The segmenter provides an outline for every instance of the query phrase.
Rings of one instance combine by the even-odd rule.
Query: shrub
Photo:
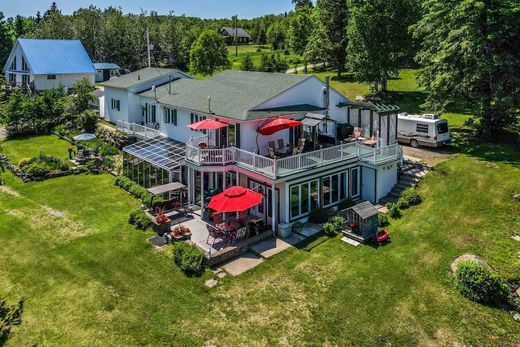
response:
[[[120,176],[115,179],[115,185],[119,186],[130,193],[130,194],[139,199],[146,205],[151,205],[153,198],[148,192],[145,188],[136,183],[132,181],[126,177]]]
[[[355,202],[352,198],[346,198],[348,199],[341,200],[338,205],[338,210],[344,210],[351,207],[355,206],[356,203]]]
[[[509,303],[514,310],[520,312],[520,297],[516,296],[518,297],[512,297],[509,299]]]
[[[484,266],[474,261],[463,261],[458,264],[456,273],[457,285],[462,295],[473,301],[480,302],[501,302],[508,296],[508,286],[498,275]]]
[[[140,209],[136,209],[129,214],[128,222],[133,225],[138,229],[142,230],[146,230],[150,223],[150,221],[146,214]]]
[[[309,222],[317,224],[322,224],[327,222],[330,216],[330,209],[319,208],[311,211],[309,217]]]
[[[324,231],[326,235],[331,236],[335,235],[336,233],[335,227],[333,223],[325,223],[323,226]]]
[[[330,222],[324,224],[324,229],[325,233],[329,236],[333,236],[342,231],[344,225],[345,225],[346,221],[344,217],[337,215],[333,217],[332,217],[330,221]]]
[[[34,157],[30,159],[25,159],[20,162],[19,165],[20,170],[27,175],[35,177],[42,177],[47,175],[47,174],[66,171],[70,168],[67,163],[59,158],[52,156],[47,156],[42,152],[38,157]]]
[[[396,205],[398,209],[404,210],[410,207],[410,206],[409,202],[405,199],[401,197],[397,202],[395,205]]]
[[[98,118],[97,114],[94,111],[90,110],[86,110],[82,112],[81,112],[79,116],[79,126],[86,132],[90,133],[94,133],[95,132]]]
[[[399,209],[399,205],[397,204],[389,203],[388,202],[386,206],[389,211],[389,216],[396,219],[401,217],[401,213]]]
[[[384,227],[389,225],[390,224],[387,216],[383,214],[378,214],[378,223],[379,227]]]
[[[414,188],[408,188],[401,193],[400,200],[403,200],[407,202],[409,206],[412,206],[420,204],[422,200],[420,196]]]
[[[205,263],[205,258],[203,253],[194,245],[189,244],[184,242],[178,242],[173,244],[173,256],[174,262],[186,275],[191,276],[197,276],[201,275],[204,271]]]

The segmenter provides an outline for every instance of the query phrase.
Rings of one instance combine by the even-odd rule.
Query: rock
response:
[[[520,322],[520,313],[516,312],[513,312],[513,319],[518,322]]]
[[[210,280],[206,280],[204,284],[208,287],[211,288],[215,287],[218,283],[218,281],[214,279],[208,279]]]
[[[455,274],[458,265],[461,261],[465,261],[467,260],[476,262],[489,269],[490,270],[492,270],[491,266],[490,266],[483,260],[479,257],[475,255],[469,254],[465,254],[461,256],[460,256],[454,260],[450,266],[451,272]]]
[[[511,237],[513,240],[518,241],[520,242],[520,235],[515,235]]]
[[[513,197],[514,199],[520,202],[520,194],[515,194]]]

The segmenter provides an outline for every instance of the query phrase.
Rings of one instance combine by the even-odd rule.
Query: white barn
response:
[[[86,77],[93,85],[95,82],[95,69],[93,64],[82,44],[79,40],[26,39],[19,38],[13,48],[3,69],[3,73],[7,82],[13,86],[22,87],[26,87],[36,91],[58,87],[62,87],[66,90],[70,89],[75,81]]]

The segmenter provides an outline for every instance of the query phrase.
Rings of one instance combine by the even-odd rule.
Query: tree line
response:
[[[427,95],[426,106],[432,110],[445,111],[448,107],[469,108],[477,114],[481,137],[491,139],[517,120],[520,106],[520,19],[520,2],[513,0],[315,0],[293,0],[295,10],[287,13],[237,21],[238,26],[245,28],[251,34],[253,43],[270,46],[275,51],[295,52],[308,63],[329,63],[339,76],[346,71],[357,81],[369,84],[373,93],[386,95],[389,79],[395,77],[400,69],[407,67],[419,67],[419,77]],[[94,61],[113,62],[133,70],[143,67],[146,62],[146,28],[150,31],[151,40],[155,47],[153,51],[153,66],[175,67],[206,75],[229,66],[224,40],[217,32],[223,26],[234,26],[233,19],[205,19],[156,13],[124,14],[121,9],[112,7],[101,9],[93,6],[79,9],[69,16],[63,15],[54,2],[45,13],[29,17],[4,18],[0,12],[0,63],[5,61],[15,39],[21,37],[80,39]],[[279,71],[287,65],[277,54],[264,57],[259,68],[263,71]],[[248,57],[241,64],[246,69],[256,68]]]

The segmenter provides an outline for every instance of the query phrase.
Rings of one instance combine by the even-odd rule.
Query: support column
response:
[[[200,172],[201,176],[201,193],[200,191],[201,197],[200,203],[201,205],[201,213],[205,212],[204,211],[204,172]]]
[[[187,175],[188,196],[188,205],[191,205],[192,203],[192,190],[191,177],[191,173],[192,169],[189,167],[186,169],[188,170]]]
[[[277,214],[276,216],[277,208],[277,204],[276,188],[274,183],[273,183],[271,188],[272,190],[271,195],[272,193],[272,200],[271,198],[272,206],[272,227],[273,237],[277,236],[276,235],[276,228]]]

